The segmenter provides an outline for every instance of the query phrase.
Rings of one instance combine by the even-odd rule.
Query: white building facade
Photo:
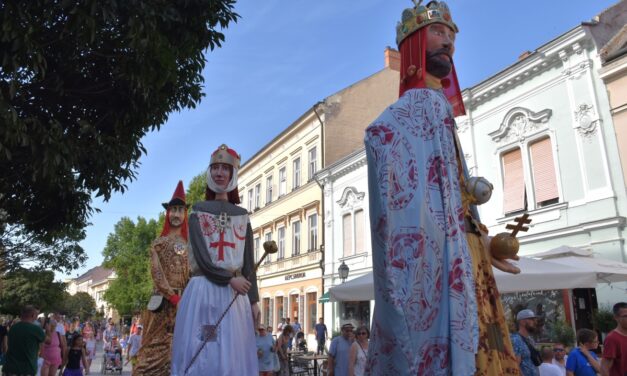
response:
[[[367,168],[365,150],[361,149],[338,161],[317,174],[316,179],[323,189],[324,211],[325,260],[324,265],[323,284],[325,291],[332,287],[343,283],[338,271],[343,262],[349,269],[347,281],[363,275],[372,270],[371,239],[370,233],[367,178]],[[370,327],[371,317],[374,301],[357,301],[335,302],[327,301],[324,305],[324,316],[329,330],[338,328],[345,323],[351,322],[355,327],[362,325]]]
[[[485,177],[494,184],[495,189],[491,200],[480,208],[481,218],[493,234],[503,231],[505,225],[523,212],[529,213],[533,222],[528,233],[519,235],[521,247],[520,256],[548,250],[564,245],[592,250],[597,256],[623,262],[627,260],[625,245],[625,220],[627,204],[616,138],[613,129],[609,103],[603,83],[598,74],[601,64],[594,42],[584,26],[578,26],[537,49],[503,71],[463,92],[467,115],[458,119],[458,132],[471,174]],[[611,303],[624,300],[625,286],[600,284],[596,290],[599,303]]]

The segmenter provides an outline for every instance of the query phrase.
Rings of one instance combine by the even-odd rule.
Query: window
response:
[[[365,218],[363,209],[358,209],[353,212],[345,214],[342,218],[343,232],[343,256],[345,257],[360,253],[365,252],[364,241],[365,233],[364,235]]]
[[[263,241],[271,241],[272,239],[272,234],[271,232],[267,232],[265,235],[265,240]],[[268,254],[265,260],[266,265],[267,264],[271,262],[271,254]]]
[[[535,202],[537,208],[553,204],[558,202],[559,198],[555,173],[555,169],[550,139],[546,138],[530,145],[531,162],[533,178]]]
[[[300,253],[300,221],[296,221],[292,222],[292,242],[293,248],[292,255],[299,255]]]
[[[252,212],[253,210],[253,190],[251,189],[249,190],[248,191],[248,196],[247,207],[249,212]]]
[[[293,180],[292,189],[297,189],[300,185],[301,177],[301,173],[300,158],[296,158],[293,162]]]
[[[272,202],[273,187],[272,186],[272,176],[268,176],[266,179],[266,205]]]
[[[311,292],[306,294],[307,304],[307,315],[308,321],[305,325],[309,333],[314,333],[314,328],[317,322],[317,292]]]
[[[314,175],[317,171],[317,149],[318,148],[314,147],[313,148],[309,150],[308,177],[309,181],[313,179]]]
[[[310,251],[314,251],[317,247],[317,214],[313,214],[308,217],[308,226],[309,230],[308,243],[308,250]]]
[[[344,257],[349,256],[353,254],[352,239],[353,235],[352,218],[352,214],[347,214],[342,217],[343,227],[343,253]]]
[[[260,239],[259,237],[255,237],[254,240],[254,252],[255,262],[257,262],[258,261],[260,256],[259,252],[260,248]]]
[[[501,158],[503,173],[503,210],[505,214],[513,214],[521,211],[538,209],[559,202],[555,165],[550,138],[547,137],[524,145],[520,148],[513,149],[502,154]]]
[[[354,214],[355,239],[355,248],[354,250],[355,254],[361,253],[365,251],[364,246],[364,210],[357,210]]]
[[[503,172],[504,212],[509,213],[524,210],[525,208],[525,188],[524,177],[521,153],[521,149],[517,148],[502,155]]]
[[[287,168],[283,167],[279,170],[279,197],[280,197],[286,194],[286,169]]]
[[[254,195],[254,208],[257,209],[261,207],[260,199],[261,189],[261,185],[260,183],[255,186]]]
[[[281,260],[284,258],[285,254],[285,227],[282,227],[278,229],[278,247],[277,260]]]

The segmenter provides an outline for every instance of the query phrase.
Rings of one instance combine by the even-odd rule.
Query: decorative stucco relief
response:
[[[585,138],[589,138],[595,135],[599,125],[600,120],[596,114],[593,106],[582,102],[574,113],[575,115],[576,127],[580,135]]]
[[[522,107],[517,107],[508,111],[499,127],[499,129],[489,134],[496,143],[503,144],[507,144],[515,142],[523,142],[528,135],[540,129],[547,127],[547,123],[552,114],[552,109],[545,109],[537,113]]]
[[[346,209],[352,209],[358,205],[363,203],[363,200],[365,196],[365,192],[358,192],[356,188],[350,186],[345,188],[340,199],[337,202],[341,208]]]

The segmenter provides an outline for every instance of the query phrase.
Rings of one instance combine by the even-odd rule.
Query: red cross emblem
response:
[[[235,243],[231,242],[228,242],[224,241],[224,231],[220,231],[220,238],[218,242],[212,242],[210,243],[210,247],[218,247],[218,261],[223,261],[224,259],[224,247],[228,247],[235,248]]]

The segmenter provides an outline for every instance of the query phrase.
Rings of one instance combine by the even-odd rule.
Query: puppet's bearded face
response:
[[[446,77],[451,71],[453,62],[452,57],[454,50],[455,32],[447,26],[439,23],[435,23],[427,26],[426,66],[426,70],[435,77],[442,78]]]
[[[181,226],[184,220],[185,212],[185,206],[181,205],[174,205],[169,207],[169,219],[170,227],[175,228],[177,228]]]

